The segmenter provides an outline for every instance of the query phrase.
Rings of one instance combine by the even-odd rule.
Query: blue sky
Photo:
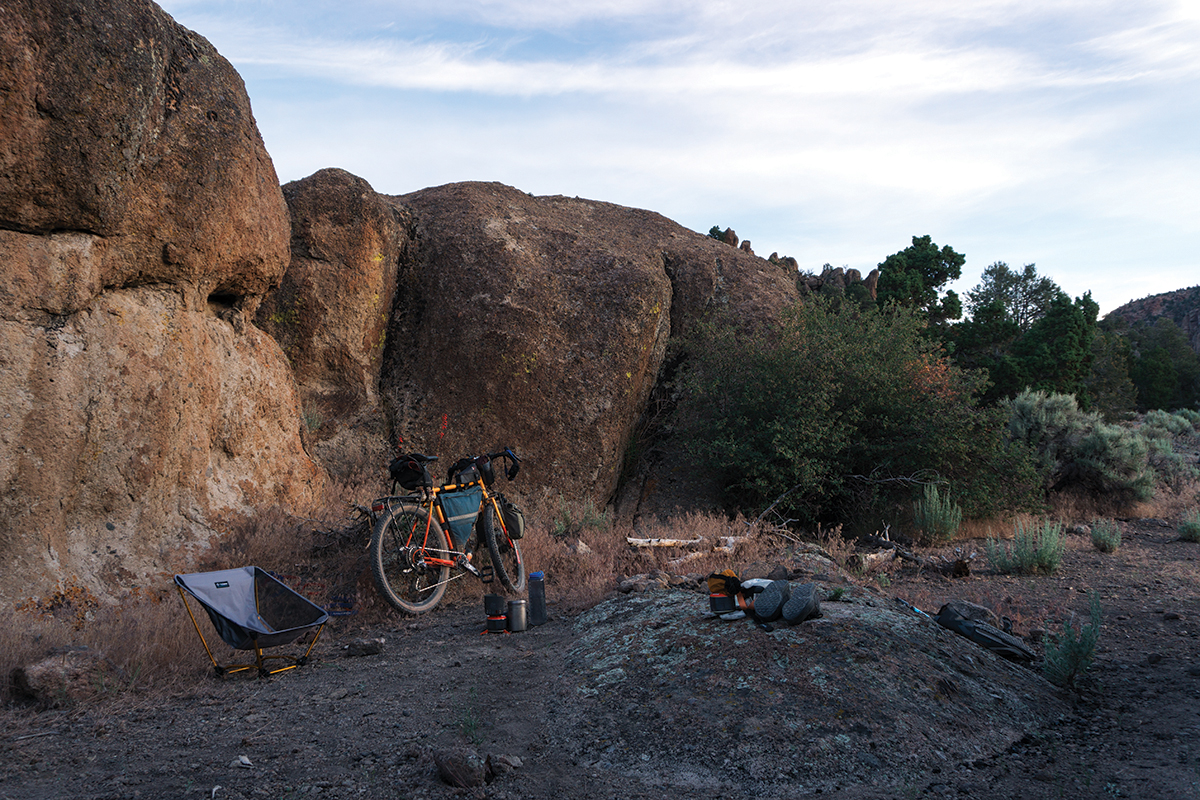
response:
[[[1090,290],[1104,313],[1132,299],[1200,284],[1200,2],[1022,0],[757,2],[716,0],[422,0],[418,2],[283,0],[168,0],[159,4],[180,23],[208,38],[242,75],[266,144],[283,183],[328,167],[343,167],[390,195],[463,180],[497,180],[531,193],[576,196],[654,210],[690,228],[731,227],[761,255],[792,255],[809,271],[828,263],[867,271],[921,234],[967,255],[960,294],[973,287],[988,264],[1034,264],[1074,297]]]

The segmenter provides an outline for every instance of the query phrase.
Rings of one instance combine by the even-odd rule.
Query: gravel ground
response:
[[[370,630],[335,623],[309,666],[268,678],[214,678],[175,698],[126,697],[113,704],[5,712],[0,798],[438,798],[462,796],[500,798],[937,797],[1200,798],[1200,604],[1196,545],[1179,541],[1172,523],[1157,520],[1123,521],[1124,546],[1113,555],[1099,554],[1082,535],[1073,537],[1059,574],[1034,578],[977,574],[957,580],[903,566],[882,581],[846,585],[834,576],[817,579],[826,596],[821,619],[768,632],[747,623],[705,619],[705,595],[669,588],[619,595],[576,617],[552,612],[548,624],[517,634],[484,634],[482,603],[465,601]],[[1057,628],[1073,613],[1085,619],[1089,591],[1100,594],[1105,619],[1094,668],[1077,693],[1053,688],[1033,669],[1013,665],[899,607],[897,595],[925,608],[954,597],[980,602],[1015,619],[1019,634]],[[495,779],[471,789],[451,787],[440,778],[437,761],[473,755],[493,760]],[[382,654],[348,657],[344,646],[361,637],[385,639]],[[839,603],[829,597],[839,584],[846,592]]]

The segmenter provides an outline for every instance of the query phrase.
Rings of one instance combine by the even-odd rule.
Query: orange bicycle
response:
[[[496,462],[506,462],[505,475],[510,482],[519,470],[520,460],[510,447],[499,452],[461,459],[449,470],[447,483],[435,488],[428,467],[438,458],[417,453],[399,456],[390,464],[394,494],[372,502],[373,535],[371,540],[372,570],[378,590],[394,608],[409,614],[420,614],[437,607],[449,582],[470,574],[489,584],[496,576],[508,591],[522,592],[526,584],[526,573],[519,546],[524,526],[523,514],[501,492],[492,492]],[[476,565],[475,554],[484,546],[490,563]],[[397,484],[411,493],[395,495]]]

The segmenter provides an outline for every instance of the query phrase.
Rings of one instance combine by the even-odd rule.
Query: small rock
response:
[[[349,657],[375,655],[382,653],[385,642],[384,638],[381,637],[373,639],[357,639],[350,642],[343,647],[343,655]]]
[[[475,751],[464,748],[451,749],[435,751],[434,760],[441,778],[447,784],[462,788],[469,788],[484,785],[487,774],[487,762]]]
[[[981,605],[958,599],[952,599],[943,606],[957,613],[965,619],[973,621],[981,621],[998,628],[1000,627],[1000,621],[992,610]]]
[[[1163,616],[1164,621],[1174,621],[1182,619],[1181,615],[1177,612],[1173,611],[1165,612]]]
[[[522,766],[523,762],[517,755],[493,754],[488,756],[487,761],[488,780],[489,782],[510,772]]]
[[[1086,536],[1091,535],[1091,527],[1085,524],[1077,524],[1070,527],[1068,533]]]
[[[232,768],[250,768],[253,766],[251,761],[246,755],[240,755],[228,765]]]
[[[1161,662],[1163,657],[1160,653],[1151,653],[1147,655],[1147,663],[1152,666]]]

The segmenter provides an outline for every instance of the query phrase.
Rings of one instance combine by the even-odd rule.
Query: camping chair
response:
[[[225,675],[257,668],[260,677],[304,666],[329,616],[327,612],[258,567],[248,566],[235,569],[175,576],[174,580],[183,602],[217,674]],[[256,656],[254,664],[219,665],[186,598],[188,594],[202,605],[221,639],[236,650],[253,650]],[[303,656],[263,655],[263,648],[289,644],[315,627],[316,631]],[[269,659],[289,659],[293,664],[268,670],[263,663]]]

